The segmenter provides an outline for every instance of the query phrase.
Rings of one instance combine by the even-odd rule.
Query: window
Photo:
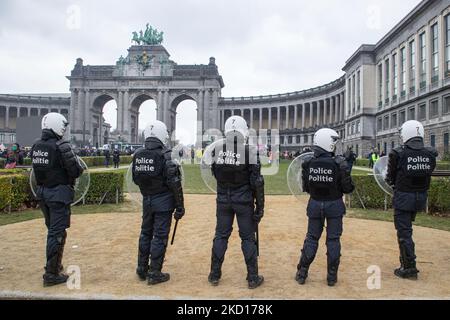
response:
[[[0,134],[0,142],[5,142],[5,136],[2,132],[2,134]]]
[[[391,150],[395,149],[395,141],[392,141],[391,144]]]
[[[308,142],[308,137],[306,134],[304,137],[304,144],[307,144]]]
[[[404,110],[400,111],[399,120],[399,126],[403,125],[406,121],[406,112],[407,111]]]
[[[386,130],[390,129],[389,128],[389,117],[388,115],[384,117],[383,129]]]
[[[301,136],[296,136],[296,143],[299,144],[301,143]]]
[[[397,119],[397,113],[393,113],[391,117],[391,128],[396,128],[398,126]]]
[[[430,143],[432,147],[436,147],[436,137],[433,133],[430,137]]]
[[[383,147],[383,153],[386,154],[387,152],[387,142],[384,142],[383,145],[384,149]]]
[[[431,101],[430,106],[430,118],[435,118],[439,116],[438,104],[438,100],[433,100],[435,101]]]
[[[444,152],[447,153],[449,152],[450,147],[449,143],[450,145],[449,138],[449,133],[445,133],[444,136]]]
[[[431,50],[432,54],[431,58],[432,70],[432,83],[434,83],[438,82],[439,78],[439,38],[438,25],[436,22],[431,28]]]
[[[445,26],[446,32],[445,42],[446,50],[446,56],[445,61],[446,75],[447,77],[450,76],[450,14],[449,14],[445,17],[445,21],[446,27]]]
[[[415,92],[416,71],[416,45],[415,40],[414,40],[409,43],[410,64],[409,68],[410,70],[410,75],[409,79],[410,83],[410,92]]]
[[[398,56],[399,55],[395,54],[393,56],[393,69],[392,71],[394,84],[393,82],[393,99],[396,99],[398,96]]]
[[[361,133],[361,124],[359,120],[358,120],[356,124],[356,131],[357,133]]]
[[[420,53],[419,57],[420,65],[419,73],[420,71],[420,79],[419,77],[420,83],[420,89],[424,89],[426,86],[426,78],[427,74],[426,69],[427,69],[426,50],[426,35],[424,31],[419,37]]]
[[[356,90],[357,98],[357,110],[360,110],[361,104],[361,74],[359,70],[357,73],[357,86]]]
[[[415,120],[416,118],[415,111],[415,107],[412,107],[408,109],[408,120]]]
[[[401,81],[400,87],[401,93],[402,98],[405,95],[406,91],[406,48],[403,47],[400,51],[400,57],[401,61],[400,65]]]
[[[445,98],[444,96],[443,107],[443,114],[449,114],[450,112],[450,96],[446,96]]]
[[[389,102],[390,92],[390,62],[388,58],[385,62],[385,71],[386,75],[385,84],[385,102],[387,103]]]
[[[283,145],[285,144],[285,138],[286,137],[282,136],[280,138],[281,142],[280,140],[282,146]]]
[[[419,106],[419,116],[418,114],[419,120],[426,120],[426,104],[423,104]]]
[[[288,144],[292,144],[293,142],[293,137],[292,136],[288,136]]]
[[[377,131],[382,131],[382,119],[381,117],[377,119]]]
[[[351,128],[351,133],[352,135],[355,134],[355,123],[352,123]]]
[[[379,106],[381,107],[383,103],[383,82],[382,65],[381,63],[378,67],[378,78],[379,96]]]

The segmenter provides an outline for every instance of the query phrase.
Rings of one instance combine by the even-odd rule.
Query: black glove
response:
[[[177,207],[174,216],[175,220],[177,220],[177,221],[182,219],[185,214],[185,208],[183,207]]]
[[[257,223],[259,224],[261,221],[264,215],[264,209],[262,208],[263,209],[259,208],[256,208],[253,215],[253,220]]]

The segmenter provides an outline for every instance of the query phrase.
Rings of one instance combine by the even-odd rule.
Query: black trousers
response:
[[[70,217],[71,213],[70,209],[70,205],[59,202],[49,202],[41,201],[40,206],[44,216],[46,226],[48,230],[47,239],[46,254],[47,262],[46,269],[48,273],[58,274],[61,261],[67,234],[66,229],[70,227]]]
[[[228,244],[229,237],[230,237],[233,230],[234,217],[236,216],[239,229],[239,235],[241,239],[241,247],[247,266],[251,268],[256,266],[257,262],[257,251],[255,234],[256,230],[256,224],[253,219],[254,210],[252,205],[232,204],[228,204],[218,203],[216,212],[217,220],[215,236],[213,243],[212,254],[213,262],[215,261],[220,264],[223,263]]]
[[[148,268],[149,262],[151,258],[150,271],[161,271],[163,264],[168,242],[172,219],[172,211],[156,212],[152,211],[150,206],[146,206],[144,201],[144,210],[142,220],[141,232],[139,242],[138,267]]]
[[[327,222],[327,236],[326,241],[328,261],[329,264],[333,264],[338,263],[341,255],[341,245],[340,238],[343,232],[343,217],[313,218],[309,218],[307,235],[304,243],[303,252],[309,264],[312,263],[316,255],[323,230],[325,222]]]
[[[413,229],[412,222],[415,220],[416,212],[406,211],[396,209],[394,213],[394,224],[397,232],[397,236],[401,255],[403,253],[407,263],[415,262],[416,258],[415,251],[415,244],[412,237],[413,235]]]

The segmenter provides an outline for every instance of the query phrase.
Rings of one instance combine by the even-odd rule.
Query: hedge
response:
[[[82,157],[83,161],[84,160],[88,167],[95,167],[104,166],[105,159],[106,158],[102,156],[100,157]],[[132,160],[132,156],[121,156],[120,159],[120,163],[123,164],[130,164]],[[31,166],[31,159],[29,158],[25,158],[24,161],[24,165],[27,166]],[[1,158],[3,159],[0,159],[0,168],[4,168],[5,166],[5,159]],[[112,155],[111,158],[110,164],[112,164]]]
[[[0,212],[16,211],[26,208],[35,207],[37,203],[31,191],[29,184],[29,172],[22,170],[15,170],[15,173],[4,175],[0,175]],[[123,192],[124,178],[123,173],[111,171],[112,172],[91,172],[90,176],[91,182],[89,190],[85,198],[85,203],[90,204],[109,203],[123,202],[124,198]]]
[[[356,175],[352,177],[356,187],[355,192],[349,197],[347,197],[347,201],[351,201],[351,206],[362,208],[361,199],[366,208],[375,209],[385,209],[385,198],[387,208],[392,208],[392,197],[385,194],[380,188],[374,179],[372,175]],[[428,207],[430,214],[439,213],[439,214],[446,213],[450,213],[450,178],[433,178],[431,184],[429,192]]]

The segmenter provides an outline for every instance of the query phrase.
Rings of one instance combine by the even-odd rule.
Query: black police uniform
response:
[[[173,212],[176,208],[175,219],[181,219],[184,214],[184,200],[181,182],[181,173],[179,167],[171,158],[171,150],[167,149],[160,140],[153,138],[148,138],[145,143],[145,147],[137,150],[133,158],[133,181],[138,185],[143,196],[143,220],[139,242],[138,265],[136,272],[141,280],[148,279],[148,284],[155,284],[168,281],[170,276],[161,272],[167,247]],[[149,258],[151,262],[149,267]]]
[[[256,229],[264,214],[264,180],[261,174],[261,167],[256,150],[244,144],[245,139],[240,134],[228,136],[222,150],[213,152],[212,172],[217,181],[217,220],[215,236],[213,243],[211,263],[211,272],[208,279],[212,285],[218,285],[222,274],[221,269],[228,244],[228,240],[232,232],[233,221],[236,215],[239,228],[239,235],[241,239],[241,245],[247,267],[247,281],[251,289],[258,287],[264,280],[258,273],[257,246],[255,236]]]
[[[46,255],[47,257],[46,272],[44,275],[44,285],[49,286],[66,282],[68,277],[62,273],[62,260],[65,242],[67,235],[66,229],[70,227],[70,206],[74,199],[74,191],[73,187],[77,178],[83,173],[83,169],[71,148],[69,142],[62,140],[50,130],[44,129],[40,140],[36,141],[31,150],[32,163],[38,187],[37,196],[40,201],[40,206],[45,218],[45,223],[48,229]]]
[[[116,148],[113,152],[113,156],[114,168],[119,168],[120,162],[120,151],[117,149]]]
[[[413,231],[412,224],[415,219],[417,212],[425,209],[426,205],[431,178],[431,175],[436,166],[436,158],[438,154],[434,148],[424,146],[423,139],[419,137],[409,140],[404,146],[394,149],[389,155],[388,170],[386,178],[386,182],[394,188],[393,206],[395,211],[394,216],[394,221],[397,232],[398,241],[400,252],[400,268],[395,270],[395,274],[402,278],[407,278],[416,279],[418,272],[416,265],[415,245],[412,238]]]
[[[343,230],[343,216],[347,213],[343,199],[343,194],[348,194],[353,192],[354,188],[349,167],[344,157],[337,156],[318,147],[313,147],[314,155],[302,163],[302,170],[303,190],[310,194],[310,198],[307,209],[308,223],[308,230],[297,272],[296,279],[300,284],[304,284],[308,275],[309,268],[315,258],[318,248],[318,243],[322,233],[326,219],[327,225],[327,237],[326,241],[327,249],[327,257],[328,273],[327,277],[328,285],[333,286],[337,281],[337,276],[341,253],[341,245],[340,240]]]

